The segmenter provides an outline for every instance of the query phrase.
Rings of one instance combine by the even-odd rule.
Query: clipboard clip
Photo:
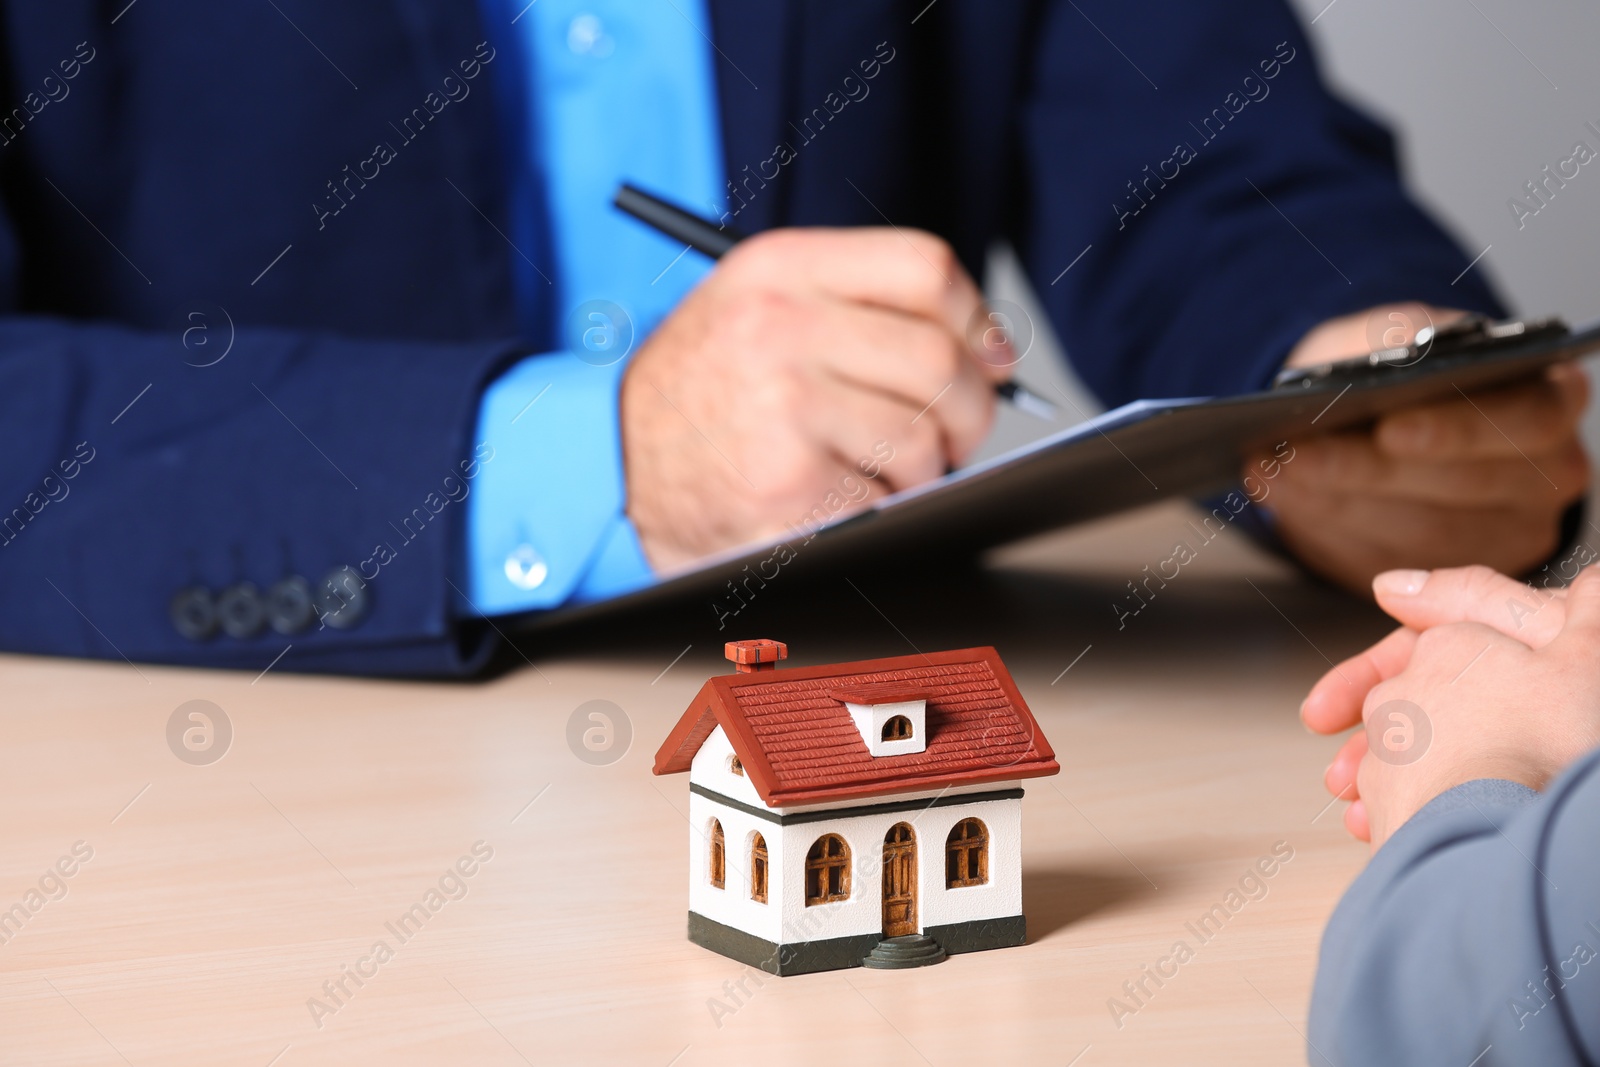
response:
[[[1470,315],[1441,327],[1426,326],[1418,330],[1415,339],[1407,345],[1376,350],[1364,356],[1307,367],[1287,368],[1279,372],[1274,381],[1273,389],[1305,388],[1332,383],[1358,384],[1385,372],[1414,366],[1429,358],[1460,357],[1478,358],[1498,354],[1526,343],[1555,339],[1571,333],[1566,323],[1557,317],[1534,320],[1511,320],[1495,321],[1481,315]]]

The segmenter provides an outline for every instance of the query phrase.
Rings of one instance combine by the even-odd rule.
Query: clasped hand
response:
[[[1362,725],[1345,743],[1325,773],[1325,786],[1337,797],[1353,801],[1344,816],[1347,829],[1377,848],[1430,800],[1457,785],[1482,778],[1511,780],[1538,790],[1600,740],[1600,569],[1586,569],[1567,590],[1538,588],[1509,579],[1483,566],[1447,570],[1386,572],[1373,581],[1378,603],[1403,625],[1364,652],[1337,665],[1318,681],[1301,707],[1302,719],[1315,732],[1331,734]],[[1595,559],[1594,552],[1580,547],[1567,568]]]

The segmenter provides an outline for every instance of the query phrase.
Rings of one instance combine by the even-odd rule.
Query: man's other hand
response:
[[[930,233],[886,228],[776,230],[742,241],[657,329],[626,371],[620,401],[629,513],[650,563],[659,571],[680,566],[712,552],[775,534],[805,519],[832,497],[860,502],[934,479],[964,460],[987,436],[993,417],[993,384],[1009,376],[1009,347],[998,331],[980,330],[981,294],[948,245]]]
[[[1295,456],[1275,485],[1271,504],[1283,542],[1308,568],[1353,591],[1365,593],[1374,575],[1389,569],[1483,564],[1509,574],[1524,574],[1558,550],[1561,515],[1588,490],[1589,466],[1579,435],[1579,420],[1588,398],[1588,381],[1579,367],[1556,366],[1539,380],[1471,394],[1461,394],[1386,415],[1370,429],[1338,432],[1293,441]],[[1463,314],[1415,305],[1395,305],[1331,321],[1310,332],[1291,356],[1288,366],[1309,366],[1412,340],[1417,326],[1432,322],[1440,326]]]

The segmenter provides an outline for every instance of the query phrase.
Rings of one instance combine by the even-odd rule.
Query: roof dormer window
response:
[[[836,689],[830,694],[845,704],[870,754],[874,757],[888,757],[921,753],[927,750],[926,703],[929,694],[928,689],[894,683],[875,684]]]

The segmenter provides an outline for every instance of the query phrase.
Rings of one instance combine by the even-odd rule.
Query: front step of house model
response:
[[[889,937],[879,942],[861,962],[863,967],[878,969],[902,969],[936,964],[947,958],[944,950],[934,939],[922,934]]]

